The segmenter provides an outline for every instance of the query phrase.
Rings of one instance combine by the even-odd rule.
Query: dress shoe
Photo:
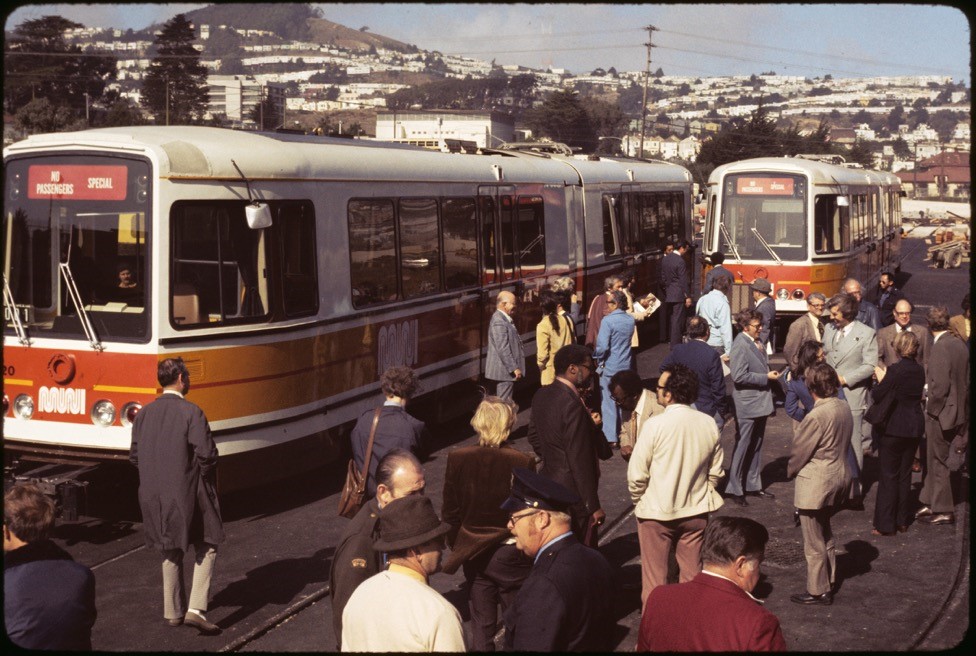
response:
[[[804,605],[832,605],[832,592],[827,592],[820,595],[814,595],[807,593],[797,594],[793,594],[790,598],[792,602]]]
[[[795,527],[799,527],[801,523],[799,510],[795,509],[793,513],[793,519],[794,525]]]
[[[220,627],[208,621],[203,615],[190,611],[186,615],[183,621],[184,625],[190,626],[198,629],[201,633],[209,635],[215,635],[222,632]]]
[[[865,510],[862,497],[857,497],[848,500],[845,505],[847,509],[857,511],[861,511]]]
[[[744,496],[738,495],[728,495],[726,498],[731,502],[737,505],[742,506],[748,506],[748,502],[746,500]]]
[[[933,525],[951,525],[955,523],[954,513],[937,513],[935,514],[928,514],[918,518],[918,521]]]
[[[928,506],[922,506],[915,514],[915,518],[917,519],[928,515],[932,515],[933,513],[932,509]]]
[[[164,619],[164,623],[170,627],[180,627],[183,623],[183,618],[176,618],[174,619]]]
[[[756,497],[761,498],[768,500],[774,500],[776,496],[772,493],[763,490],[753,491],[744,493],[748,496]]]
[[[887,532],[876,529],[872,529],[871,534],[877,536],[886,536],[888,537],[896,535],[896,531]]]
[[[904,533],[908,531],[910,527],[906,526],[898,526],[896,530],[900,533]]]

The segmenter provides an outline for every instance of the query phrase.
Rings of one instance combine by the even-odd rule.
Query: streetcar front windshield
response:
[[[55,155],[13,159],[5,163],[4,236],[5,334],[13,335],[22,327],[28,337],[88,338],[85,324],[89,324],[96,340],[145,341],[149,334],[148,290],[150,279],[148,249],[150,192],[149,187],[150,164],[141,160],[92,155]]]
[[[807,189],[804,177],[782,174],[762,173],[746,175],[727,175],[724,182],[721,222],[719,249],[730,257],[745,259],[797,261],[807,259],[807,231],[805,214]]]

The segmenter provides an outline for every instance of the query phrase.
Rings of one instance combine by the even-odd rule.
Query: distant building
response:
[[[278,106],[285,107],[285,85],[278,83],[261,83],[251,76],[239,75],[209,75],[207,79],[209,98],[207,113],[211,116],[222,113],[231,124],[238,124],[250,121],[250,111],[266,97],[271,98]]]
[[[856,131],[851,128],[831,128],[829,134],[829,141],[835,144],[848,146],[852,146],[856,142],[857,138]]]
[[[377,112],[376,135],[377,140],[411,144],[440,149],[445,139],[473,141],[481,148],[496,147],[501,143],[514,141],[514,118],[506,114],[493,111],[439,110],[389,110]]]
[[[942,198],[955,201],[968,201],[971,197],[971,175],[969,163],[970,152],[941,152],[937,155],[918,161],[916,170],[899,171],[895,174],[900,178],[905,191],[910,197],[925,198]]]

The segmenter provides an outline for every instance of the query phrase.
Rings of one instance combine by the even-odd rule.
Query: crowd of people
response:
[[[641,619],[637,650],[785,650],[778,619],[752,598],[770,533],[754,519],[715,514],[727,501],[741,508],[773,496],[762,479],[765,426],[781,397],[794,428],[786,475],[795,481],[794,504],[807,564],[806,588],[790,596],[794,603],[830,605],[835,594],[836,556],[830,518],[842,508],[863,506],[860,478],[865,455],[878,456],[880,473],[872,534],[885,537],[909,530],[912,521],[941,526],[956,521],[948,469],[968,449],[969,296],[959,317],[938,306],[928,309],[926,326],[911,323],[912,305],[887,271],[880,279],[878,307],[863,298],[859,281],[848,279],[830,299],[817,292],[807,298],[808,312],[793,321],[784,340],[785,371],[769,367],[775,344],[775,305],[767,279],[749,281],[754,305],[732,315],[728,293],[735,279],[714,253],[703,296],[694,305],[682,242],[663,259],[659,298],[632,293],[633,275],[612,275],[588,308],[584,344],[576,340],[576,323],[584,318],[572,282],[562,279],[541,294],[543,314],[536,331],[539,386],[532,396],[527,438],[531,454],[508,443],[518,410],[512,399],[514,384],[526,377],[524,349],[514,320],[519,298],[502,290],[489,324],[485,378],[494,385],[470,418],[478,443],[448,452],[440,515],[427,495],[423,459],[430,448],[429,431],[405,409],[419,390],[419,376],[408,367],[391,367],[380,376],[384,403],[360,416],[350,436],[355,467],[366,470],[367,501],[345,527],[331,562],[330,583],[336,649],[343,651],[493,651],[501,627],[507,651],[607,651],[613,648],[614,583],[610,565],[595,546],[606,515],[599,494],[600,464],[618,452],[627,462],[626,488],[634,504],[641,570]],[[161,360],[157,376],[164,393],[140,412],[133,426],[130,461],[139,468],[139,497],[147,546],[162,554],[163,618],[168,627],[189,626],[211,636],[222,630],[205,617],[217,550],[225,537],[214,482],[217,453],[204,412],[186,398],[190,376],[181,358]],[[46,649],[88,649],[94,620],[94,576],[46,539],[54,522],[51,504],[34,486],[20,485],[4,495],[5,609],[10,637],[21,646]],[[637,324],[659,309],[669,350],[653,389],[647,389],[636,371]],[[432,574],[464,573],[472,628],[466,638],[459,610],[429,585]],[[28,613],[59,616],[58,631],[34,636]],[[722,429],[731,420],[736,428],[729,471],[723,469]],[[192,544],[195,566],[189,599],[184,591],[183,558]],[[912,507],[911,472],[922,473],[921,507]],[[678,580],[669,584],[669,556],[674,552]]]

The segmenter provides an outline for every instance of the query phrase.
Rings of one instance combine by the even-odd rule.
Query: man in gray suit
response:
[[[796,477],[794,505],[799,511],[807,568],[807,592],[791,595],[791,602],[807,605],[831,605],[836,572],[836,562],[834,541],[829,519],[844,502],[851,482],[850,473],[845,461],[853,429],[851,414],[845,402],[835,396],[840,382],[836,373],[827,363],[818,363],[807,371],[805,378],[815,401],[814,408],[806,415],[795,433],[787,468],[788,479]]]
[[[514,324],[512,315],[517,305],[516,297],[510,291],[500,291],[496,301],[496,312],[492,315],[489,326],[488,345],[485,368],[485,378],[496,382],[495,395],[501,398],[511,400],[513,395],[514,383],[522,378],[525,359],[523,347],[518,330]]]
[[[822,318],[826,303],[826,297],[818,291],[807,296],[808,312],[791,322],[783,349],[784,355],[788,364],[792,369],[796,367],[796,358],[801,344],[810,340],[822,342],[824,330]]]
[[[911,323],[911,316],[914,306],[906,299],[902,298],[895,303],[893,313],[893,323],[878,331],[879,356],[883,367],[889,367],[901,359],[894,347],[894,340],[898,333],[905,331],[914,333],[919,341],[919,346],[916,361],[924,367],[927,365],[928,355],[932,345],[932,336],[924,325]]]
[[[129,459],[139,470],[139,499],[147,547],[161,551],[164,558],[162,565],[165,623],[173,628],[182,625],[192,626],[202,633],[213,635],[222,631],[205,617],[218,544],[225,539],[216,491],[216,471],[218,454],[207,419],[200,408],[184,398],[190,387],[189,375],[182,358],[166,358],[157,366],[157,378],[163,394],[140,410],[133,423]],[[191,592],[188,606],[184,589],[183,560],[189,544],[194,544],[195,562]]]
[[[766,352],[759,340],[762,318],[759,312],[748,308],[736,313],[736,321],[742,332],[735,338],[730,355],[730,363],[736,426],[736,440],[725,489],[725,493],[732,502],[741,506],[749,505],[743,494],[772,500],[774,495],[763,490],[761,478],[761,451],[767,419],[774,411],[770,384],[780,376],[778,371],[770,371]]]
[[[968,427],[969,353],[965,344],[949,332],[949,312],[945,306],[935,306],[930,309],[927,316],[929,327],[933,335],[933,344],[926,373],[927,395],[925,414],[926,460],[927,464],[924,485],[919,497],[923,507],[915,514],[919,521],[935,525],[954,523],[954,506],[947,461],[951,444],[954,438]]]
[[[838,293],[827,302],[832,323],[825,328],[823,341],[826,362],[836,370],[850,408],[853,422],[852,444],[859,469],[863,469],[864,450],[870,448],[870,431],[862,431],[862,419],[867,406],[874,368],[878,363],[878,344],[875,330],[857,321],[858,303],[852,294]]]

